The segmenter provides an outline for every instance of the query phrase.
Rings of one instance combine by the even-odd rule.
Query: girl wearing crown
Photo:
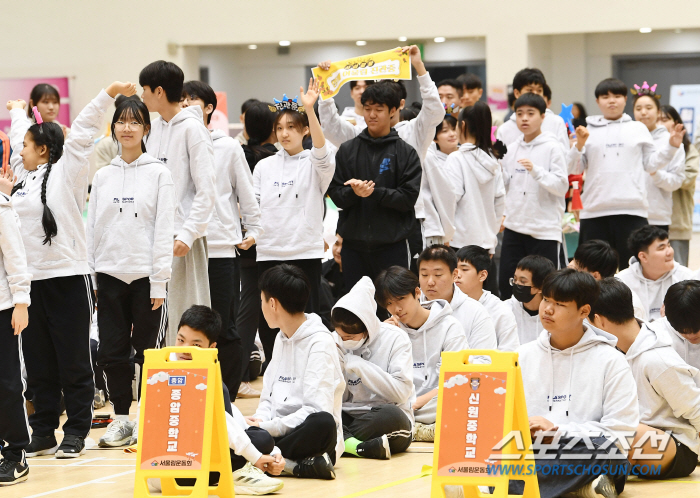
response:
[[[94,381],[91,363],[89,337],[94,301],[86,248],[85,227],[82,214],[86,199],[89,158],[105,112],[119,93],[128,96],[136,94],[135,84],[115,82],[100,92],[79,114],[65,143],[62,129],[58,124],[42,121],[39,111],[33,111],[37,124],[32,124],[23,109],[27,104],[21,100],[7,102],[11,117],[12,171],[6,172],[0,184],[0,192],[12,196],[12,204],[20,219],[22,240],[29,256],[27,272],[32,274],[28,327],[25,332],[32,339],[23,343],[28,385],[33,393],[35,412],[29,419],[32,430],[32,440],[26,450],[27,457],[55,453],[58,458],[75,458],[85,453],[85,439],[91,428]],[[61,391],[64,395],[68,419],[63,426],[64,437],[61,446],[57,444],[54,432],[59,424]],[[23,178],[17,185],[13,172]]]
[[[275,100],[271,110],[276,113],[273,130],[283,149],[258,163],[253,174],[254,191],[261,210],[261,223],[263,232],[257,241],[257,258],[259,275],[269,268],[284,263],[295,265],[304,271],[309,278],[311,289],[307,312],[320,313],[320,303],[321,261],[324,252],[323,231],[324,196],[334,174],[335,166],[334,156],[328,147],[314,108],[319,92],[318,82],[312,78],[306,93],[300,87],[301,103],[284,95],[282,101]],[[271,359],[276,334],[267,325],[263,318],[258,326],[266,358]],[[310,134],[313,144],[311,151],[303,149],[303,139]]]

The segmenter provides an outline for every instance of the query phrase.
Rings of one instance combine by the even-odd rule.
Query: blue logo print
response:
[[[384,158],[380,166],[379,170],[379,174],[383,174],[385,172],[390,170],[390,162],[391,162],[390,158]]]

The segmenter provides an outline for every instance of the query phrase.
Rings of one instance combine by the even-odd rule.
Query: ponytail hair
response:
[[[45,123],[39,124],[35,124],[30,127],[28,131],[31,135],[36,147],[46,146],[48,150],[48,161],[41,188],[41,201],[43,205],[42,224],[44,230],[45,236],[43,243],[51,245],[52,240],[57,234],[57,227],[55,219],[51,210],[47,204],[46,194],[47,184],[53,165],[61,158],[63,151],[64,138],[61,126],[56,123]]]
[[[498,139],[494,144],[491,139],[492,125],[492,116],[489,106],[483,102],[477,101],[474,105],[466,108],[461,111],[459,117],[458,128],[461,136],[468,134],[475,139],[475,145],[487,153],[498,159],[502,158],[507,151],[505,144]]]
[[[268,140],[273,131],[276,114],[270,110],[270,104],[262,102],[258,102],[250,106],[245,113],[245,130],[249,137],[248,141],[247,148],[252,154],[252,161],[248,161],[252,170],[259,160],[274,154],[262,146],[262,143]]]

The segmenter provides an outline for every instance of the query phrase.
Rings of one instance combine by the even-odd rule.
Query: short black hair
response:
[[[394,90],[399,96],[399,100],[405,100],[407,97],[407,90],[402,80],[383,80],[377,83],[380,84],[387,85],[394,89]]]
[[[515,96],[513,91],[512,91],[508,93],[508,104],[509,108],[512,108],[516,100]]]
[[[619,266],[619,256],[617,252],[607,241],[599,240],[589,240],[579,245],[575,251],[574,258],[579,267],[591,273],[598,272],[602,278],[606,278],[614,276]]]
[[[174,63],[162,60],[158,60],[149,64],[140,72],[139,79],[139,85],[143,87],[148,85],[152,93],[158,87],[162,87],[166,95],[168,102],[173,103],[179,102],[181,98],[184,81],[184,74],[181,68]]]
[[[489,269],[491,262],[491,258],[488,250],[476,245],[467,245],[469,246],[464,246],[457,251],[456,256],[459,262],[464,262],[468,263],[472,266],[479,272]]]
[[[600,292],[598,298],[592,307],[589,317],[593,318],[596,313],[615,324],[621,325],[635,319],[632,292],[628,286],[617,278],[609,277],[599,281],[599,286]]]
[[[521,107],[526,106],[534,108],[538,110],[541,115],[545,113],[547,108],[546,103],[542,96],[532,93],[523,93],[515,102],[513,106],[514,111],[516,111]]]
[[[334,307],[331,313],[331,323],[334,328],[339,328],[347,334],[354,335],[361,334],[368,331],[363,321],[356,315],[347,309],[340,307]]]
[[[535,288],[542,289],[545,278],[556,270],[554,265],[551,260],[539,255],[530,255],[521,259],[518,263],[516,269],[524,270],[530,272],[532,276],[532,283]]]
[[[546,82],[546,80],[542,71],[536,68],[524,68],[516,73],[513,79],[513,89],[520,91],[526,86],[535,84],[539,85],[544,89]]]
[[[408,121],[412,120],[416,118],[418,113],[413,108],[409,107],[405,107],[399,111],[400,115],[400,121]]]
[[[476,75],[472,73],[466,73],[457,77],[456,80],[462,85],[463,89],[470,90],[483,88],[483,84],[480,78]]]
[[[692,334],[700,331],[700,281],[696,280],[686,280],[674,284],[669,288],[664,299],[665,310],[665,314],[672,327],[681,334]]]
[[[368,87],[363,93],[361,97],[361,102],[363,106],[368,104],[385,105],[391,110],[392,108],[399,110],[401,99],[395,87],[387,84],[376,84]]]
[[[655,225],[646,225],[632,232],[628,238],[628,249],[632,254],[636,258],[640,252],[647,252],[650,245],[652,245],[655,240],[668,240],[669,236],[667,231]]]
[[[133,95],[128,97],[121,94],[118,94],[114,101],[115,108],[119,107],[124,101],[128,100],[132,100],[140,102],[142,102],[141,98],[137,95]]]
[[[611,94],[616,95],[627,96],[628,90],[626,84],[622,81],[616,78],[607,78],[598,83],[595,89],[595,95],[596,99],[604,95]]]
[[[375,300],[382,307],[386,308],[386,302],[393,298],[404,296],[409,294],[416,297],[416,288],[420,288],[418,277],[408,269],[400,266],[392,266],[381,272],[376,278],[374,283],[375,287]]]
[[[178,325],[178,330],[184,326],[187,326],[192,329],[202,333],[206,336],[210,343],[216,342],[220,334],[222,326],[222,321],[219,313],[215,310],[209,307],[201,305],[193,305],[184,312]]]
[[[260,103],[260,100],[255,98],[250,98],[243,102],[241,106],[241,114],[245,114],[249,108],[255,104]]]
[[[374,84],[374,81],[370,80],[352,80],[354,81],[350,81],[349,84],[350,90],[354,89],[357,84],[359,81],[363,81],[366,85],[368,87],[373,84]]]
[[[417,260],[417,268],[420,270],[421,263],[425,261],[443,261],[448,267],[450,272],[453,272],[457,266],[457,257],[453,249],[443,244],[435,244],[423,250]]]
[[[546,101],[551,101],[552,95],[552,91],[550,86],[546,83],[543,87],[543,96]]]
[[[456,118],[450,114],[446,114],[444,118],[436,128],[435,137],[436,139],[438,134],[442,131],[445,124],[446,124],[452,129],[456,130],[458,123],[457,118]]]
[[[183,97],[186,95],[194,99],[201,99],[206,106],[211,104],[213,107],[212,113],[207,116],[207,124],[210,123],[212,115],[216,109],[218,100],[214,91],[208,84],[201,81],[193,80],[183,84]]]
[[[310,293],[310,283],[308,277],[299,267],[288,264],[281,264],[268,269],[261,274],[258,284],[260,291],[264,293],[266,299],[275,298],[280,304],[284,310],[291,314],[296,314],[303,313],[306,308]]]
[[[577,309],[585,305],[593,305],[598,298],[600,291],[597,281],[590,274],[583,272],[579,272],[571,268],[565,268],[551,273],[545,278],[542,289],[542,293],[543,297],[552,299],[559,302],[576,302]]]
[[[441,81],[435,86],[438,88],[442,86],[450,86],[454,88],[457,92],[458,96],[462,97],[463,91],[463,86],[461,82],[457,79],[445,79]]]

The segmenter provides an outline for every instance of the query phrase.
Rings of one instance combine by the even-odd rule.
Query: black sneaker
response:
[[[385,435],[360,443],[357,447],[357,452],[358,456],[366,458],[385,460],[389,460],[391,457],[391,453],[387,436]]]
[[[0,486],[7,486],[17,484],[28,479],[29,468],[26,462],[20,462],[4,459],[0,461]]]
[[[85,453],[86,452],[84,438],[66,433],[61,444],[56,452],[56,458],[76,458]]]
[[[31,442],[25,449],[26,457],[33,457],[45,455],[53,455],[59,446],[55,437],[56,436],[47,436],[45,437],[32,435]]]
[[[331,480],[335,479],[336,477],[335,471],[328,454],[324,453],[322,456],[306,458],[299,462],[293,470],[293,474],[297,477],[304,478],[309,478]]]

